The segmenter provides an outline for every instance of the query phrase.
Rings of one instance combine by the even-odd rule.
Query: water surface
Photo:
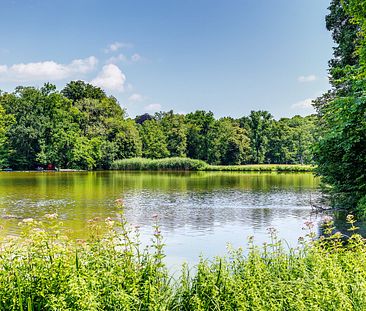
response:
[[[115,218],[118,211],[114,200],[121,198],[124,203],[126,217],[130,223],[140,227],[143,242],[149,241],[153,230],[154,216],[157,214],[166,245],[167,262],[173,266],[185,260],[189,262],[196,262],[200,254],[210,257],[224,254],[228,243],[236,247],[246,245],[247,237],[253,235],[258,244],[268,239],[268,228],[273,227],[277,229],[280,237],[284,239],[291,245],[296,245],[298,238],[304,235],[304,222],[310,220],[317,224],[320,215],[312,213],[310,202],[319,196],[319,180],[309,173],[197,172],[179,173],[102,171],[104,172],[74,172],[64,173],[28,172],[0,173],[0,210],[1,222],[7,234],[16,234],[19,230],[17,224],[21,219],[30,217],[39,218],[45,214],[57,212],[64,221],[65,225],[73,229],[76,235],[83,235],[87,220],[97,217],[110,217]]]

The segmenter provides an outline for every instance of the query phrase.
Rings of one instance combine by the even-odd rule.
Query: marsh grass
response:
[[[242,165],[210,165],[203,161],[187,158],[182,158],[177,157],[173,158],[155,159],[136,158],[117,160],[112,163],[111,169],[116,170],[177,170],[200,171],[245,171],[249,172],[254,171],[277,172],[308,172],[313,171],[314,167],[310,165],[288,164],[264,164]]]
[[[141,248],[138,231],[127,224],[123,217],[119,219],[91,220],[88,224],[89,238],[85,240],[72,240],[65,235],[58,220],[50,217],[43,221],[26,220],[20,223],[23,230],[22,236],[4,239],[1,244],[0,261],[0,310],[7,310],[282,310],[365,310],[366,300],[366,241],[359,235],[354,233],[356,229],[354,218],[349,216],[350,236],[346,243],[340,233],[334,233],[332,220],[327,220],[323,237],[318,239],[311,230],[297,248],[288,249],[277,237],[274,229],[269,230],[270,242],[257,247],[250,238],[247,251],[240,249],[229,249],[227,256],[209,260],[202,257],[194,270],[183,264],[181,276],[174,281],[170,278],[164,263],[164,246],[158,225],[154,225],[151,244],[145,248]],[[308,222],[307,226],[310,230],[313,224]]]
[[[186,158],[180,158],[177,157],[173,158],[155,159],[137,158],[133,158],[127,159],[117,160],[112,163],[111,169],[118,170],[180,170],[199,171],[204,169],[207,165],[204,161]]]

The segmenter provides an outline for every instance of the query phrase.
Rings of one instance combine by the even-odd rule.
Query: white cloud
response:
[[[154,104],[150,104],[144,107],[144,110],[147,111],[151,112],[153,111],[157,111],[161,109],[162,108],[161,104],[157,103],[152,103]]]
[[[144,100],[146,98],[140,94],[136,93],[132,94],[130,97],[129,95],[128,101],[133,102],[140,102]]]
[[[127,56],[121,53],[116,56],[113,56],[107,59],[106,63],[109,64],[114,64],[122,62],[125,63],[135,63],[140,61],[143,59],[140,55],[136,53],[131,56],[132,57],[127,57]]]
[[[311,75],[305,76],[300,76],[297,78],[298,82],[304,83],[308,82],[312,82],[316,80],[317,80],[317,79],[316,75],[312,74]]]
[[[112,91],[120,91],[120,92],[124,91],[124,86],[126,79],[126,77],[119,67],[113,64],[110,64],[103,66],[102,70],[95,79],[92,80],[91,83],[104,89]]]
[[[54,61],[47,61],[15,64],[10,66],[0,65],[0,81],[10,81],[19,82],[39,80],[60,80],[68,78],[78,74],[84,74],[92,71],[95,67],[98,61],[96,57],[92,56],[84,59],[76,59],[68,64],[61,64]]]
[[[313,98],[312,100],[312,98],[308,98],[302,101],[300,101],[296,103],[291,106],[292,109],[314,109],[312,105]]]
[[[137,62],[141,60],[142,59],[140,55],[136,53],[132,55],[131,58],[132,62]]]
[[[106,63],[113,64],[121,62],[127,62],[127,57],[123,54],[118,54],[120,55],[110,57],[106,62]]]
[[[9,68],[5,65],[0,65],[0,75],[2,73],[6,73],[8,69]]]
[[[122,48],[131,48],[133,45],[131,43],[115,42],[111,44],[104,50],[105,52],[106,53],[115,52]]]

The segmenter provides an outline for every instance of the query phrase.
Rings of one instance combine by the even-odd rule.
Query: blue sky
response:
[[[32,0],[2,0],[0,14],[0,90],[11,91],[18,85],[42,86],[44,82],[51,82],[62,88],[68,81],[81,79],[102,87],[107,93],[115,96],[131,117],[147,112],[163,111],[190,112],[198,109],[211,110],[218,117],[229,115],[237,117],[249,114],[251,110],[269,110],[276,118],[298,114],[305,115],[313,112],[309,101],[328,89],[327,72],[327,63],[332,53],[332,43],[330,33],[326,32],[324,19],[330,0],[127,0],[64,0],[60,1]]]

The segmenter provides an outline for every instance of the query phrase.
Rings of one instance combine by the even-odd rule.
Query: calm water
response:
[[[237,246],[245,246],[248,236],[254,235],[257,244],[269,239],[267,229],[274,226],[282,237],[291,245],[295,245],[299,237],[304,235],[304,222],[310,220],[317,224],[322,216],[312,213],[310,202],[319,196],[318,186],[320,181],[309,173],[286,174],[268,173],[201,172],[195,173],[108,172],[37,173],[0,173],[0,222],[7,234],[17,234],[17,223],[23,218],[31,217],[36,218],[48,213],[57,212],[64,221],[65,225],[71,227],[77,235],[82,235],[87,220],[96,217],[116,217],[117,210],[114,201],[122,197],[125,207],[125,213],[129,222],[140,227],[143,242],[149,241],[152,231],[154,213],[158,216],[166,244],[167,262],[174,266],[184,261],[195,262],[201,253],[209,257],[225,254],[227,243]]]

